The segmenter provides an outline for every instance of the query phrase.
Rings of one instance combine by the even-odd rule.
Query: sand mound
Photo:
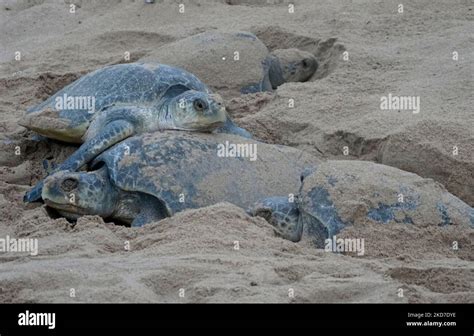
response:
[[[474,148],[474,135],[469,125],[449,121],[437,122],[429,120],[419,122],[414,125],[389,136],[387,140],[380,149],[378,161],[382,163],[415,173],[424,177],[428,177],[440,182],[452,193],[456,195],[472,206],[474,205]]]
[[[370,226],[371,235],[367,235],[367,257],[352,257],[314,249],[303,244],[293,243],[275,236],[271,226],[263,219],[250,217],[233,205],[221,203],[210,207],[180,213],[173,217],[136,230],[108,223],[97,217],[84,216],[73,226],[63,219],[50,219],[42,208],[28,210],[2,233],[18,237],[38,238],[38,256],[25,255],[2,259],[5,270],[0,274],[2,302],[252,302],[380,302],[404,302],[408,300],[459,301],[468,299],[467,295],[472,289],[469,283],[473,271],[456,272],[456,268],[464,268],[467,262],[452,258],[457,254],[447,248],[443,250],[429,249],[427,243],[433,240],[413,227],[402,232],[418,243],[391,250],[376,244],[389,232],[380,226]],[[422,292],[422,297],[406,294],[402,299],[397,296],[398,287],[414,293]],[[443,280],[433,284],[428,275],[434,268]],[[428,249],[433,259],[420,264],[418,258],[425,257]],[[416,272],[427,275],[414,279]],[[387,251],[383,257],[377,251]],[[398,234],[396,229],[390,233]],[[75,296],[71,297],[71,288]]]

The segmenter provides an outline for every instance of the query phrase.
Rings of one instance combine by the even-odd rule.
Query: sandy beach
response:
[[[37,242],[37,252],[0,251],[0,303],[74,302],[252,302],[409,303],[474,302],[474,227],[455,225],[442,226],[428,221],[422,225],[368,223],[347,227],[338,236],[365,239],[364,254],[327,252],[300,241],[295,243],[279,237],[264,218],[248,216],[245,210],[226,202],[190,210],[140,228],[132,228],[105,221],[99,216],[83,216],[75,223],[50,215],[43,203],[24,204],[22,195],[46,175],[43,160],[61,164],[76,148],[73,144],[36,140],[33,133],[18,125],[27,108],[38,104],[82,75],[107,65],[150,60],[170,63],[181,60],[175,49],[167,46],[193,35],[209,31],[242,31],[254,33],[269,50],[296,48],[315,54],[320,67],[308,82],[286,83],[273,92],[239,94],[232,86],[240,74],[226,77],[208,73],[198,74],[215,92],[223,94],[228,113],[238,125],[247,129],[257,140],[299,148],[320,160],[365,160],[391,166],[431,179],[469,205],[474,207],[474,70],[473,3],[467,0],[417,0],[406,3],[401,13],[398,1],[384,1],[241,0],[157,1],[150,5],[138,0],[0,0],[0,239],[27,239]],[[419,97],[419,106],[381,108],[381,98],[393,96]],[[221,55],[202,61],[217,69],[225,69]],[[295,106],[287,108],[290,98]]]

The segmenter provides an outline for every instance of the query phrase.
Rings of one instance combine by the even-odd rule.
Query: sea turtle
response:
[[[297,49],[278,49],[270,52],[259,38],[250,32],[236,31],[225,32],[217,31],[207,31],[165,45],[155,50],[149,55],[142,59],[146,61],[158,61],[162,63],[171,64],[181,67],[195,74],[211,87],[227,98],[235,97],[241,94],[263,91],[271,91],[286,82],[303,82],[309,80],[318,69],[318,62],[312,53]]]
[[[134,134],[162,129],[190,130],[208,132],[223,126],[225,132],[235,133],[245,136],[250,136],[246,131],[234,125],[227,116],[222,98],[216,94],[212,94],[205,84],[192,74],[182,69],[162,64],[142,63],[133,63],[108,66],[88,74],[67,86],[39,105],[29,110],[19,124],[47,137],[63,141],[83,144],[75,153],[56,169],[75,171],[88,162],[97,155],[114,144]],[[41,182],[25,196],[25,201],[31,202],[38,200],[41,194]]]
[[[57,210],[63,216],[72,219],[85,214],[98,215],[138,226],[167,217],[185,209],[202,207],[224,201],[232,203],[245,209],[259,199],[275,194],[289,195],[298,191],[300,171],[306,167],[316,163],[316,158],[297,149],[284,146],[266,144],[238,136],[223,133],[213,134],[164,131],[144,134],[126,139],[93,159],[90,172],[71,172],[61,171],[53,174],[45,179],[42,197],[46,205]]]
[[[403,171],[396,168],[365,161],[333,161],[329,160],[317,166],[316,170],[306,169],[301,176],[301,187],[295,203],[288,202],[288,198],[275,196],[260,200],[247,210],[249,214],[266,218],[284,238],[294,241],[304,239],[319,247],[323,247],[325,239],[330,239],[348,225],[363,225],[367,222],[388,224],[395,223],[402,223],[420,226],[437,225],[441,226],[452,225],[464,225],[474,228],[474,209],[450,193],[441,185],[431,179],[425,179],[415,174]]]

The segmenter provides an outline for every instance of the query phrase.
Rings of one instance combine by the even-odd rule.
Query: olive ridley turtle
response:
[[[300,171],[316,163],[316,158],[297,149],[284,146],[266,144],[238,136],[223,133],[213,134],[164,131],[144,134],[126,139],[95,158],[89,172],[73,172],[61,171],[46,177],[42,197],[48,206],[55,209],[64,217],[74,219],[84,214],[96,215],[117,220],[137,226],[169,216],[186,209],[206,206],[225,201],[232,203],[245,209],[258,200],[275,194],[289,195],[298,191]]]
[[[314,171],[306,169],[301,176],[302,184],[295,202],[289,202],[287,197],[274,196],[257,201],[248,211],[251,215],[255,215],[266,218],[283,237],[293,241],[306,240],[318,247],[323,247],[325,240],[331,238],[348,225],[363,225],[367,222],[381,223],[386,225],[394,223],[409,224],[421,227],[431,225],[445,226],[450,225],[463,225],[474,229],[474,209],[455,196],[451,194],[440,184],[431,179],[426,179],[414,174],[391,167],[366,161],[329,161],[319,164]]]
[[[221,127],[227,132],[249,136],[248,132],[234,125],[228,117],[221,96],[212,94],[205,84],[192,74],[182,69],[162,64],[139,63],[108,66],[88,74],[67,86],[39,105],[29,110],[19,124],[47,137],[68,142],[83,143],[80,148],[55,170],[63,170],[76,171],[110,146],[132,135],[162,129],[170,129],[209,132]],[[40,199],[42,182],[25,195],[25,201],[32,202]]]
[[[158,61],[162,63],[171,64],[181,67],[195,74],[212,88],[227,98],[238,96],[242,93],[250,93],[262,91],[271,91],[286,82],[303,82],[309,80],[317,70],[318,64],[316,58],[312,53],[294,48],[286,49],[277,49],[270,52],[262,41],[255,35],[249,32],[239,31],[224,32],[211,30],[170,43],[155,50],[149,55],[141,59],[148,61]]]

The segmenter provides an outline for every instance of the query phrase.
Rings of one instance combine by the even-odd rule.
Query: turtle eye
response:
[[[62,189],[67,192],[74,190],[78,186],[78,182],[76,179],[72,178],[67,178],[61,182],[61,189]]]
[[[196,99],[193,104],[195,110],[196,109],[198,111],[203,111],[206,107],[205,102],[200,99]]]
[[[305,59],[302,61],[302,64],[303,68],[307,68],[311,65],[310,64],[309,60]]]

